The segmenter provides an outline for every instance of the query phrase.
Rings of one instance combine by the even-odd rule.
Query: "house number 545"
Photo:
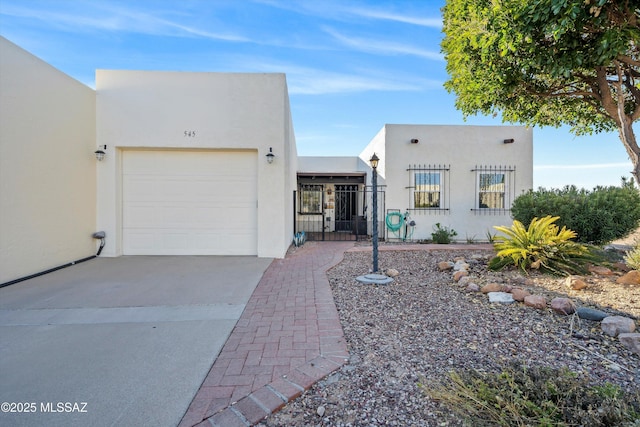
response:
[[[184,137],[195,137],[196,135],[196,131],[192,130],[185,130],[184,133]]]

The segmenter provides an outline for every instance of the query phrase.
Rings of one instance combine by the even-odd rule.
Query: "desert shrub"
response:
[[[441,223],[436,223],[433,228],[432,238],[433,242],[440,244],[450,244],[453,237],[457,236],[457,232],[455,230],[451,229],[446,226],[441,226]]]
[[[475,426],[637,426],[640,421],[640,392],[625,393],[618,386],[608,383],[602,386],[589,385],[588,376],[579,376],[565,368],[559,369],[543,367],[526,367],[516,361],[501,369],[501,373],[490,373],[471,370],[450,373],[448,382],[436,384],[420,384],[423,391],[432,399],[442,402],[456,414]]]
[[[640,223],[640,193],[631,180],[623,179],[621,186],[597,187],[591,191],[583,189],[578,189],[574,186],[567,186],[562,189],[553,189],[549,190],[542,188],[536,191],[531,191],[516,198],[512,206],[512,214],[514,218],[527,226],[533,218],[539,218],[547,215],[560,217],[557,225],[566,227],[577,232],[577,241],[583,243],[602,244],[624,237],[639,227]]]
[[[640,242],[631,251],[627,251],[624,257],[624,259],[628,266],[636,270],[640,270]]]
[[[571,241],[577,234],[563,226],[561,230],[555,223],[560,218],[548,216],[543,218],[533,218],[527,229],[520,221],[514,220],[512,227],[496,226],[494,228],[505,235],[496,235],[494,246],[497,252],[496,256],[489,262],[489,268],[499,270],[510,264],[518,267],[525,271],[530,268],[540,269],[553,274],[564,275],[585,272],[584,262],[590,259],[589,252],[585,246]]]

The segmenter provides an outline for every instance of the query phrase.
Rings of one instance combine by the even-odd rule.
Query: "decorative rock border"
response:
[[[465,259],[460,257],[452,261],[441,261],[436,264],[440,271],[451,271],[453,282],[464,288],[468,292],[481,292],[487,295],[490,303],[509,304],[516,301],[521,302],[526,306],[541,310],[549,308],[558,315],[576,315],[582,319],[601,322],[602,333],[612,337],[618,337],[619,341],[632,352],[640,355],[640,333],[634,332],[636,328],[636,323],[633,319],[622,316],[611,316],[604,312],[586,307],[579,307],[569,298],[554,298],[549,303],[543,295],[533,295],[528,291],[519,287],[497,283],[490,283],[481,287],[473,281],[469,271],[470,265]],[[579,276],[568,276],[565,280],[565,284],[569,289],[578,290],[586,288],[588,284]],[[631,270],[617,280],[618,283],[635,284],[640,284],[640,271]],[[610,270],[603,267],[593,267],[589,270],[595,274],[604,275],[614,274]],[[478,257],[471,262],[479,262]]]

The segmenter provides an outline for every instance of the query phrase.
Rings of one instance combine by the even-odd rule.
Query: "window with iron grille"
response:
[[[407,188],[411,190],[411,202],[412,206],[408,209],[419,211],[443,211],[448,210],[448,176],[449,168],[442,165],[412,165],[407,169],[411,175],[411,185]]]
[[[304,214],[322,214],[322,207],[323,185],[300,185],[299,190],[299,213]]]
[[[488,213],[505,213],[509,211],[514,198],[515,180],[515,167],[503,166],[481,166],[473,170],[476,174],[476,198],[473,210],[477,212]]]

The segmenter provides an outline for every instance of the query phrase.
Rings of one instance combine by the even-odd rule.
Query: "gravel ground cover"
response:
[[[508,362],[516,360],[532,366],[566,367],[575,372],[588,374],[592,384],[614,383],[629,391],[637,391],[640,386],[640,357],[601,332],[599,323],[555,314],[550,310],[537,310],[518,303],[510,304],[489,303],[486,294],[468,292],[451,279],[451,273],[438,271],[437,263],[464,257],[471,266],[471,278],[479,285],[496,282],[522,288],[548,297],[569,296],[579,306],[590,307],[639,320],[640,316],[640,286],[615,285],[615,278],[588,277],[589,288],[579,291],[569,290],[556,278],[541,275],[523,276],[517,271],[489,272],[485,264],[493,253],[489,251],[392,251],[380,253],[380,270],[392,268],[400,272],[394,283],[384,286],[360,284],[353,279],[370,269],[371,255],[367,252],[347,252],[343,262],[329,271],[328,275],[351,357],[347,364],[261,423],[265,426],[456,426],[463,424],[446,406],[427,397],[418,385],[446,382],[451,370],[474,369],[497,372]]]

